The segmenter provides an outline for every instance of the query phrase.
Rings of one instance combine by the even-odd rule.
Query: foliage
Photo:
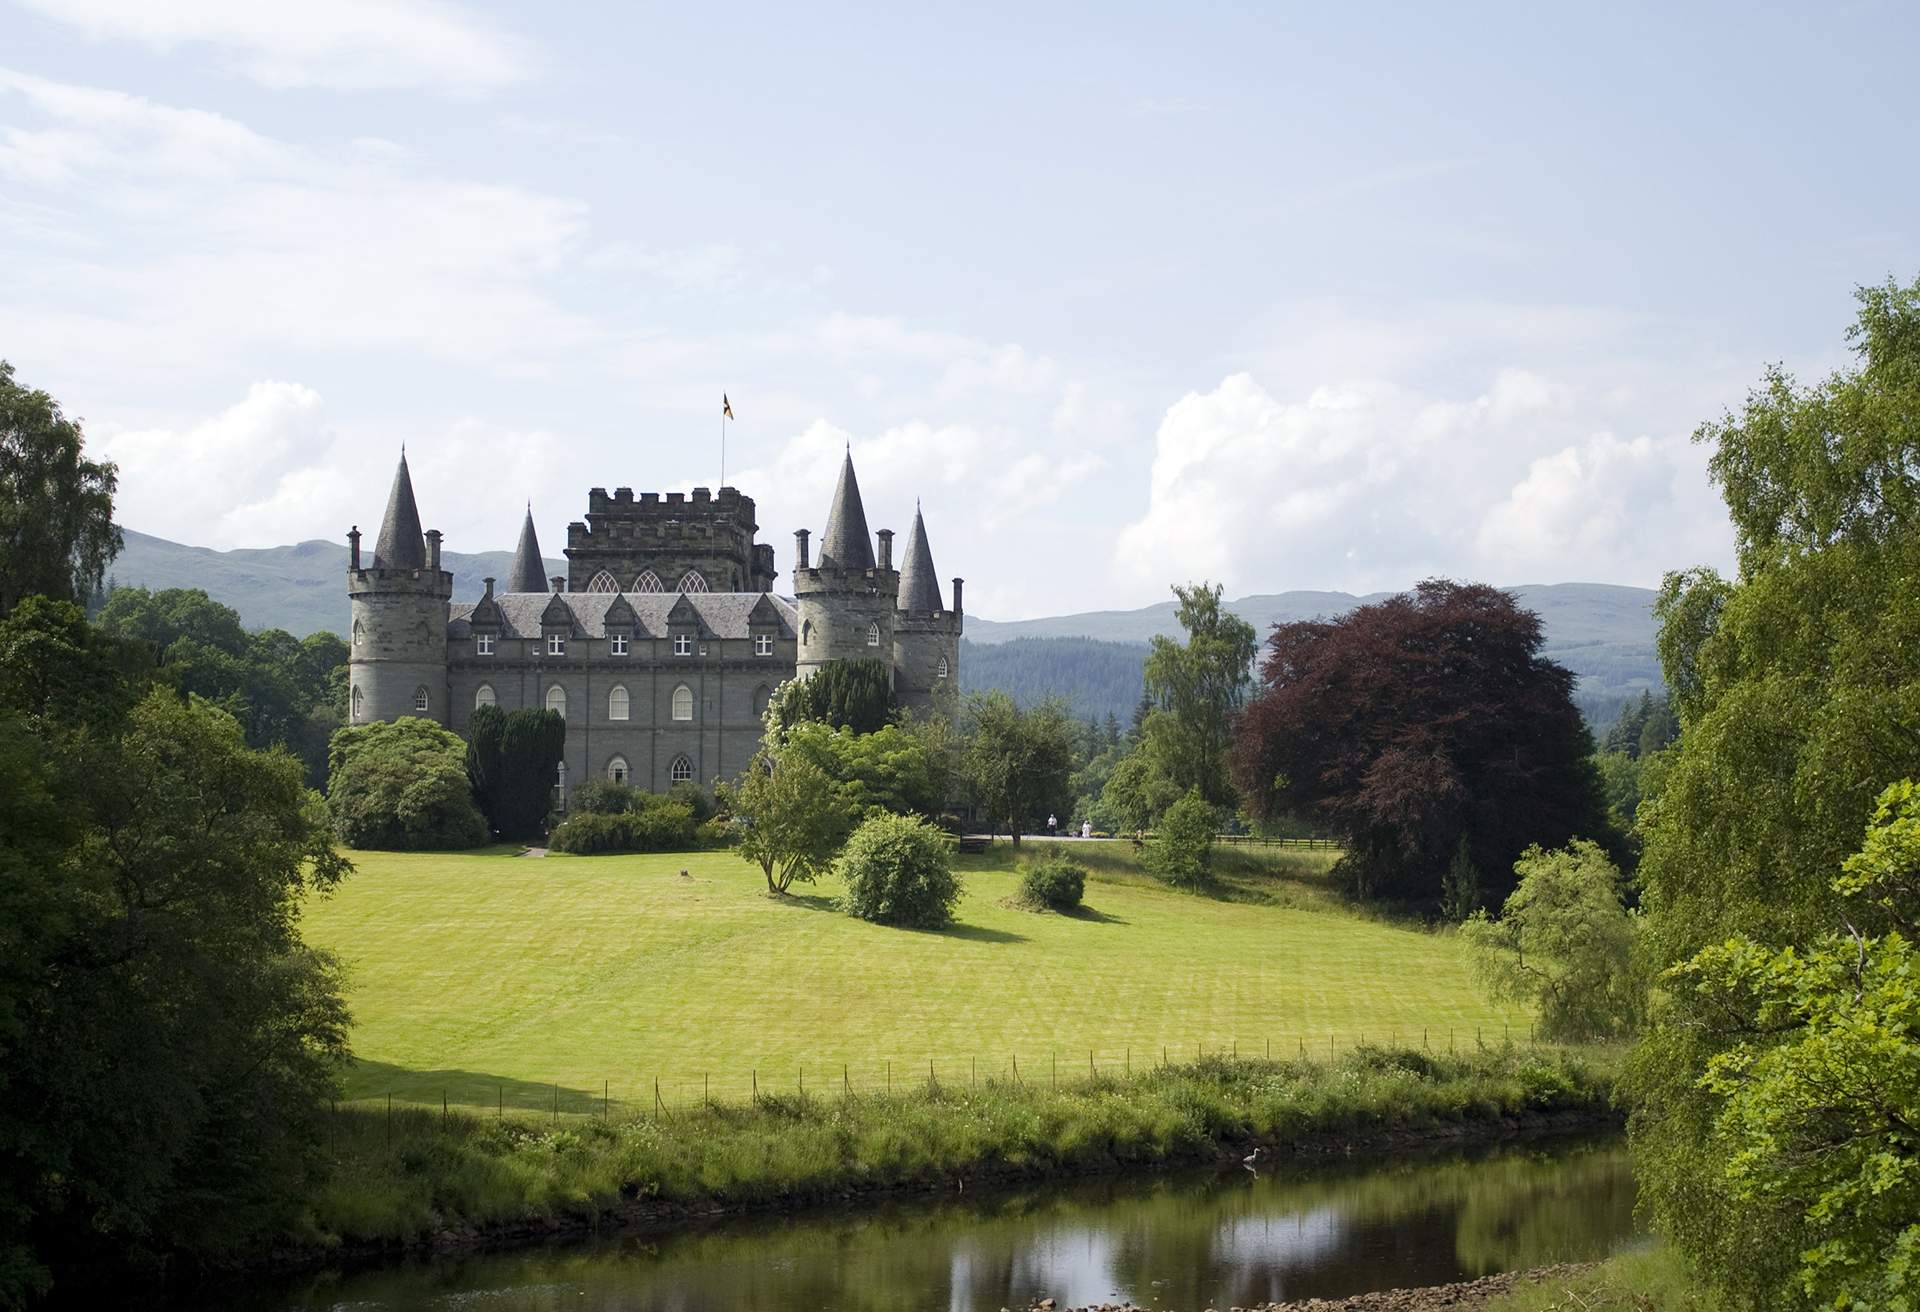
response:
[[[1078,907],[1083,900],[1086,872],[1085,867],[1068,856],[1057,843],[1039,860],[1027,866],[1021,876],[1021,898],[1027,905],[1065,911]]]
[[[1541,1036],[1558,1042],[1617,1037],[1634,1032],[1644,1015],[1646,990],[1634,964],[1634,922],[1621,901],[1621,874],[1598,844],[1580,838],[1559,851],[1530,847],[1515,865],[1519,883],[1505,903],[1497,922],[1478,910],[1467,919],[1460,932],[1475,954],[1475,974],[1496,1000],[1526,1003],[1537,1008]]]
[[[672,784],[666,796],[671,800],[686,806],[696,823],[704,823],[715,814],[715,798],[697,783],[689,780]]]
[[[495,707],[476,707],[469,721],[464,766],[475,800],[492,831],[505,840],[525,842],[539,837],[552,809],[557,770],[565,749],[565,719],[557,713],[540,708],[522,708],[507,712]],[[587,788],[599,781],[589,779],[579,787]]]
[[[874,732],[897,718],[898,709],[892,685],[892,669],[888,662],[871,659],[830,662],[805,678],[788,680],[769,702],[768,727],[776,742],[800,722],[812,721],[861,734]]]
[[[464,765],[466,746],[458,736],[427,719],[404,717],[395,721],[348,726],[334,734],[329,752],[330,786],[327,802],[338,839],[351,847],[402,850],[468,848],[487,842],[487,824],[475,806]]]
[[[35,721],[87,727],[106,733],[115,730],[141,693],[149,665],[131,645],[109,638],[87,621],[79,605],[38,596],[28,598],[0,621],[0,707],[10,708]]]
[[[623,814],[634,810],[643,792],[634,786],[596,777],[587,780],[574,787],[568,800],[569,811],[572,815],[589,814]]]
[[[811,882],[830,866],[859,814],[854,804],[831,776],[805,754],[788,751],[775,758],[763,753],[757,756],[729,794],[731,812],[736,821],[739,855],[762,869],[770,894],[786,894],[793,882]]]
[[[82,663],[103,684],[88,694],[57,687],[24,715],[18,703],[0,712],[0,1217],[0,1304],[16,1303],[58,1275],[187,1252],[206,1257],[261,1241],[292,1226],[319,1174],[319,1109],[344,1049],[346,1018],[331,957],[304,946],[297,925],[303,898],[330,889],[347,871],[291,757],[247,749],[239,726],[218,708],[153,689],[112,720],[87,722],[86,710],[127,700],[111,661]],[[114,647],[86,625],[68,626],[78,608],[44,601],[37,617],[24,605],[9,618],[9,638],[56,635],[84,656]],[[43,685],[33,672],[10,667],[14,655],[44,653],[45,643],[0,642],[9,694]]]
[[[1442,914],[1449,922],[1462,923],[1480,906],[1480,878],[1478,870],[1473,862],[1467,837],[1462,836],[1442,882],[1441,905]]]
[[[822,722],[798,723],[788,733],[780,759],[805,758],[829,777],[858,813],[937,814],[944,801],[944,791],[935,783],[939,765],[922,732],[892,723],[868,734],[836,729]]]
[[[1023,711],[1003,692],[969,697],[964,717],[965,753],[962,771],[980,812],[992,825],[1006,827],[1017,849],[1023,828],[1035,827],[1039,817],[1069,809],[1068,781],[1074,764],[1074,730],[1061,702],[1049,701]]]
[[[1559,846],[1574,836],[1607,834],[1589,733],[1571,701],[1572,675],[1540,654],[1541,622],[1506,593],[1488,586],[1429,579],[1407,594],[1354,610],[1342,619],[1276,625],[1269,643],[1260,689],[1239,718],[1234,770],[1249,810],[1259,818],[1290,812],[1342,837],[1348,851],[1341,868],[1360,894],[1434,905],[1442,874],[1463,835],[1476,855],[1491,898],[1502,898],[1511,886],[1505,873],[1529,845]]]
[[[1656,699],[1650,692],[1643,692],[1639,700],[1623,706],[1619,716],[1600,743],[1602,752],[1622,754],[1633,759],[1651,756],[1670,745],[1679,735],[1679,722],[1669,698],[1664,695]]]
[[[1113,766],[1100,795],[1099,817],[1116,830],[1142,831],[1153,826],[1183,795],[1161,768],[1161,756],[1143,746],[1155,718],[1163,714],[1154,709],[1142,720],[1140,741]]]
[[[1208,804],[1229,807],[1236,801],[1226,762],[1233,722],[1245,698],[1257,644],[1253,626],[1221,606],[1222,586],[1202,583],[1173,589],[1179,603],[1176,615],[1188,638],[1184,644],[1164,636],[1154,636],[1144,669],[1144,688],[1162,714],[1149,719],[1144,745],[1157,759],[1159,771],[1180,794],[1196,789]]]
[[[554,827],[547,843],[551,850],[576,855],[634,852],[674,852],[691,850],[696,846],[698,825],[692,808],[684,801],[636,791],[622,810],[576,811]]]
[[[846,888],[840,904],[850,915],[876,923],[935,930],[950,923],[962,889],[953,869],[951,847],[946,835],[921,819],[891,815],[876,815],[861,824],[846,842],[837,867]]]
[[[1031,706],[1055,696],[1066,696],[1072,715],[1121,719],[1129,715],[1142,695],[1146,647],[1143,641],[1105,641],[1081,636],[1019,637],[1007,641],[985,642],[962,638],[959,648],[960,687],[964,693],[1004,691],[1020,705]]]
[[[0,617],[5,617],[28,596],[43,595],[54,601],[84,602],[100,585],[107,565],[122,547],[122,535],[111,519],[118,472],[112,463],[85,460],[80,424],[64,416],[58,403],[44,391],[30,390],[16,382],[12,365],[0,359]]]
[[[1700,964],[1668,979],[1668,1007],[1657,1015],[1630,1062],[1635,1159],[1649,1216],[1689,1260],[1749,1302],[1777,1306],[1796,1279],[1803,1244],[1824,1244],[1812,1194],[1774,1208],[1756,1203],[1768,1188],[1799,1189],[1783,1156],[1761,1150],[1741,1159],[1746,1180],[1729,1175],[1729,1095],[1702,1082],[1731,1068],[1720,1057],[1770,1046],[1751,1019],[1788,989],[1802,990],[1804,1018],[1774,1039],[1783,1049],[1761,1072],[1740,1141],[1761,1149],[1762,1127],[1775,1115],[1774,1146],[1792,1143],[1793,1081],[1823,1060],[1878,1061],[1870,1036],[1894,999],[1878,986],[1896,924],[1888,909],[1833,885],[1882,789],[1920,770],[1920,475],[1913,456],[1920,403],[1920,284],[1861,290],[1854,365],[1808,387],[1773,367],[1739,410],[1698,430],[1736,530],[1737,580],[1699,569],[1669,575],[1658,603],[1661,660],[1684,731],[1662,762],[1657,797],[1640,805],[1645,852],[1639,871],[1650,963],[1657,970]],[[1859,934],[1860,1000],[1826,1014],[1815,1001],[1839,967],[1828,936],[1843,923]],[[1720,1009],[1718,998],[1750,1008],[1745,1019]],[[1853,1115],[1844,1099],[1832,1107],[1836,1127]],[[1830,1254],[1834,1279],[1844,1278],[1846,1260]],[[1833,1165],[1842,1173],[1858,1163],[1842,1152]]]
[[[1142,858],[1143,865],[1160,879],[1177,887],[1194,888],[1205,882],[1211,866],[1213,845],[1218,816],[1196,787],[1168,808],[1155,831],[1147,841]]]

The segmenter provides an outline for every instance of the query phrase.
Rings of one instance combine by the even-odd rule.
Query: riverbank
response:
[[[1433,1286],[1375,1291],[1334,1299],[1316,1298],[1278,1303],[1269,1302],[1221,1309],[1203,1309],[1195,1312],[1466,1312],[1491,1309],[1515,1293],[1537,1289],[1550,1295],[1588,1277],[1598,1263],[1579,1263],[1498,1274],[1470,1281]],[[1097,1303],[1066,1306],[1053,1299],[1041,1299],[1030,1305],[1026,1312],[1150,1312],[1131,1303]]]
[[[1413,1144],[1593,1127],[1615,1121],[1608,1068],[1567,1054],[1506,1048],[1456,1056],[1368,1046],[1332,1062],[1210,1059],[1121,1078],[1088,1078],[1053,1088],[996,1081],[976,1088],[934,1085],[891,1095],[772,1096],[651,1117],[562,1120],[398,1109],[393,1113],[343,1110],[334,1125],[332,1166],[302,1228],[275,1252],[246,1265],[291,1268],[396,1255],[542,1241],[572,1232],[654,1228],[746,1211],[782,1211],[1101,1173],[1253,1159],[1250,1164],[1329,1153],[1386,1152]]]

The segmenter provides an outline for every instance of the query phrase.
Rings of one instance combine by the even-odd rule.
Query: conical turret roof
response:
[[[904,611],[939,611],[944,609],[936,573],[920,509],[917,507],[904,552],[896,607]]]
[[[374,551],[373,566],[377,569],[424,569],[426,565],[425,545],[407,463],[403,450],[390,493],[389,499]]]
[[[512,565],[509,572],[507,591],[521,593],[541,593],[548,590],[548,581],[545,575],[545,568],[529,506],[526,513]]]
[[[872,542],[849,450],[843,462],[820,552],[820,567],[867,571],[875,567]]]

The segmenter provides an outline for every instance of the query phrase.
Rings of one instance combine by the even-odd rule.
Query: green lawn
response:
[[[1368,1038],[1445,1047],[1528,1035],[1526,1014],[1489,1005],[1474,987],[1455,938],[1362,917],[1340,908],[1322,886],[1327,854],[1282,856],[1268,869],[1237,853],[1224,890],[1213,898],[1169,891],[1131,870],[1131,853],[1119,843],[1088,852],[1095,865],[1081,916],[1039,914],[1008,905],[1017,882],[1007,850],[959,860],[967,892],[953,928],[935,934],[871,926],[831,909],[831,880],[784,901],[768,898],[759,872],[731,853],[606,857],[353,853],[357,873],[306,911],[305,936],[345,959],[357,1062],[348,1095],[471,1105],[588,1110],[609,1089],[615,1103],[651,1104],[656,1077],[668,1104],[749,1094],[756,1072],[761,1091],[818,1091],[926,1081],[930,1061],[943,1084],[1018,1073],[1027,1082],[1086,1073],[1090,1051],[1102,1072],[1235,1048],[1242,1053],[1321,1053]]]

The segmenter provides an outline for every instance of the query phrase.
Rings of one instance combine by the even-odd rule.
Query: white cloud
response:
[[[527,61],[517,42],[439,0],[328,0],[323,5],[279,0],[19,0],[23,5],[96,39],[129,40],[164,53],[188,45],[208,45],[221,52],[229,66],[246,77],[272,88],[318,87],[342,90],[424,87],[467,92],[494,89],[527,77]]]

